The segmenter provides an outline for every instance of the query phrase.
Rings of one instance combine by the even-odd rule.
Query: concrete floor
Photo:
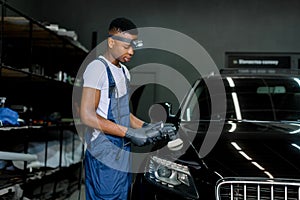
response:
[[[85,197],[85,188],[83,183],[80,191],[78,190],[76,191],[68,198],[65,200],[83,200],[87,199]]]

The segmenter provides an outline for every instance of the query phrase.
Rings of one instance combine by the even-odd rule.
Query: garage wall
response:
[[[46,21],[57,24],[70,30],[75,30],[79,36],[78,40],[89,49],[91,49],[92,37],[92,32],[97,32],[98,42],[100,42],[106,37],[108,25],[113,18],[123,16],[130,18],[140,27],[160,27],[172,29],[179,31],[191,37],[204,47],[219,68],[223,68],[225,60],[225,52],[300,52],[300,0],[254,0],[250,1],[234,0],[189,0],[185,1],[181,0],[153,0],[149,1],[133,0],[122,1],[118,0],[111,1],[95,0],[25,0],[8,0],[9,3],[15,6],[25,13],[40,21]],[[188,77],[191,84],[198,76],[189,64],[184,60],[175,55],[170,54],[163,52],[147,50],[143,53],[137,52],[133,60],[129,63],[129,67],[135,66],[147,63],[158,63],[171,66],[179,71],[187,77]],[[187,91],[184,87],[174,79],[174,83],[179,91]],[[160,94],[164,94],[164,91],[158,91],[157,97],[161,102],[169,97],[162,98]],[[163,72],[156,71],[162,78],[169,76]],[[170,101],[178,105],[178,101],[171,99]],[[146,73],[152,73],[150,69]]]
[[[163,27],[177,30],[190,36],[199,42],[210,54],[220,68],[224,65],[224,51],[248,51],[277,52],[300,52],[300,0],[294,0],[283,1],[279,0],[254,0],[250,1],[232,0],[190,0],[184,1],[180,0],[154,0],[148,1],[134,0],[122,1],[116,0],[112,1],[94,0],[26,0],[8,0],[8,2],[19,7],[19,9],[33,16],[38,20],[58,23],[62,26],[76,31],[79,35],[79,39],[87,48],[91,48],[91,38],[93,30],[98,32],[98,42],[105,38],[107,26],[111,19],[120,16],[125,16],[134,20],[138,26],[142,27],[149,26]]]

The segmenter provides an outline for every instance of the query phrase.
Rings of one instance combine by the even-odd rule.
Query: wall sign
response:
[[[290,53],[246,53],[226,52],[225,55],[226,62],[225,63],[225,67],[230,68],[277,68],[296,69],[300,69],[300,54],[296,53],[288,54]]]

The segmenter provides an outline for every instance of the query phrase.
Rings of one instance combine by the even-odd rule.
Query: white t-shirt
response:
[[[101,92],[100,101],[96,112],[101,116],[107,119],[108,111],[108,109],[110,101],[108,94],[109,88],[109,84],[107,72],[106,67],[102,61],[96,59],[90,63],[88,65],[83,75],[83,81],[84,79],[83,87],[88,87],[100,90]],[[121,64],[120,63],[121,67],[118,67],[114,65],[102,56],[99,57],[103,59],[107,62],[114,78],[115,84],[116,82],[117,93],[118,97],[116,95],[116,98],[121,97],[125,95],[127,92],[126,79],[123,72],[122,67],[124,70],[127,78],[130,80],[130,74],[128,70],[125,65]]]

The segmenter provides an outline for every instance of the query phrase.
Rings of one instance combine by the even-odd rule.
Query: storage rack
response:
[[[72,114],[72,91],[74,88],[76,74],[83,60],[87,55],[88,51],[77,41],[72,38],[62,35],[46,27],[48,24],[41,23],[28,16],[1,0],[0,43],[0,97],[6,97],[5,107],[17,106],[20,107],[27,107],[27,112],[19,112],[20,118],[24,119],[20,126],[16,127],[0,127],[0,133],[1,137],[0,146],[0,152],[23,153],[28,154],[29,146],[30,142],[37,142],[45,144],[45,159],[42,166],[38,168],[28,168],[29,162],[23,160],[23,169],[7,168],[0,169],[0,199],[26,198],[29,199],[64,199],[76,190],[80,189],[82,178],[82,160],[84,151],[83,144],[81,147],[80,158],[79,162],[73,163],[67,166],[62,165],[64,157],[63,152],[66,131],[74,133],[72,143],[72,152],[75,153],[76,138],[78,130],[75,126]],[[47,159],[48,155],[48,143],[56,140],[59,144],[59,163],[57,167],[48,167]],[[65,80],[58,76],[62,73],[68,74],[68,79]],[[59,117],[52,119],[50,117],[52,113],[59,113]]]

